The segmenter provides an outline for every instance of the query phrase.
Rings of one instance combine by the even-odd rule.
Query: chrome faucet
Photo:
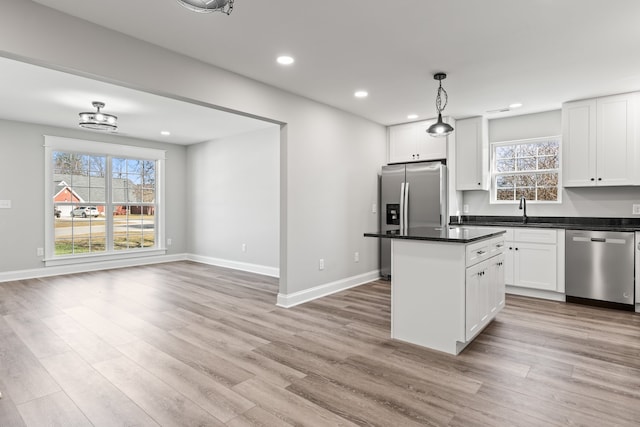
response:
[[[527,223],[528,217],[527,219],[526,206],[526,198],[523,196],[521,196],[520,200],[519,209],[522,210],[523,210],[523,223]]]

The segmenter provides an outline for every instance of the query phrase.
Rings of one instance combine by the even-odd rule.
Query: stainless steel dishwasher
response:
[[[574,302],[605,306],[619,309],[634,310],[634,232],[626,232],[594,231],[581,230],[565,230],[565,289],[567,302]]]

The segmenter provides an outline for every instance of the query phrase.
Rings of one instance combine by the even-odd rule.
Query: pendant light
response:
[[[427,130],[428,134],[435,137],[443,137],[452,133],[454,129],[451,125],[443,122],[442,117],[442,112],[445,108],[448,101],[448,97],[447,93],[442,86],[442,82],[446,77],[446,73],[434,73],[434,79],[439,81],[439,86],[436,99],[436,108],[438,112],[438,119],[436,123],[430,126]],[[443,101],[443,96],[444,98],[444,104]]]
[[[233,11],[234,0],[176,0],[179,4],[188,9],[195,12],[202,13],[221,12],[228,15]]]
[[[79,113],[80,119],[79,126],[85,128],[93,130],[114,132],[117,131],[117,116],[101,112],[101,109],[106,106],[103,102],[94,101],[92,105],[98,110],[94,112],[85,112]]]

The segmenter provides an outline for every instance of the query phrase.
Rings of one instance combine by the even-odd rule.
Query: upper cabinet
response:
[[[456,159],[455,163],[456,175],[456,190],[489,190],[489,167],[488,134],[487,120],[482,117],[473,117],[456,121]]]
[[[636,158],[636,120],[635,115],[637,94],[623,94],[580,101],[565,103],[562,110],[563,134],[562,144],[563,168],[563,187],[614,186],[632,185],[636,184],[635,166]]]
[[[425,132],[436,120],[426,121],[397,125],[389,127],[389,156],[388,163],[399,163],[432,160],[446,159],[447,155],[447,137],[440,138],[432,137]]]

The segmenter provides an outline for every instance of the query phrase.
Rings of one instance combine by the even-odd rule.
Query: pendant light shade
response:
[[[233,8],[234,0],[176,0],[179,4],[188,9],[195,12],[202,13],[221,12],[228,15],[232,12]]]
[[[100,110],[105,107],[105,103],[95,101],[91,104],[98,110],[94,112],[85,112],[79,113],[80,120],[79,122],[79,126],[84,128],[93,130],[114,132],[118,130],[117,121],[117,116],[104,113]]]
[[[442,112],[445,108],[448,101],[448,97],[447,93],[442,86],[442,82],[446,77],[446,73],[436,73],[433,78],[439,81],[439,86],[436,99],[436,107],[438,114],[438,119],[436,123],[430,126],[427,130],[428,134],[435,137],[443,137],[452,133],[454,129],[451,125],[442,121]]]

